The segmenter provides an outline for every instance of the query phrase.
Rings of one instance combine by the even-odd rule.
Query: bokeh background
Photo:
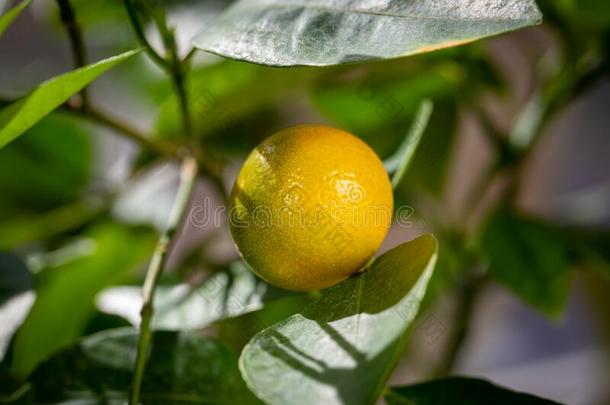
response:
[[[201,142],[223,166],[222,179],[228,191],[244,157],[261,139],[286,126],[302,123],[326,123],[351,130],[370,144],[385,159],[399,146],[420,101],[427,96],[435,100],[435,111],[417,162],[397,192],[397,203],[414,209],[407,225],[393,227],[381,250],[388,249],[427,231],[440,233],[441,249],[463,236],[467,242],[507,196],[505,189],[517,183],[510,195],[512,209],[568,233],[593,233],[593,244],[602,243],[598,256],[610,253],[602,241],[610,227],[610,80],[601,73],[572,95],[543,126],[520,168],[494,171],[483,188],[479,186],[499,159],[494,137],[514,133],[515,123],[536,114],[536,100],[552,77],[559,82],[572,80],[569,74],[555,78],[574,57],[595,61],[610,57],[599,43],[610,25],[589,16],[571,15],[570,2],[548,2],[542,7],[556,14],[542,25],[463,47],[405,59],[332,68],[277,69],[234,62],[200,52],[194,56],[191,82]],[[66,113],[56,113],[0,152],[0,249],[22,258],[33,276],[19,294],[0,302],[0,355],[7,351],[13,333],[27,315],[44,280],[44,273],[92,250],[87,229],[101,217],[110,222],[163,229],[177,188],[179,172],[177,163],[153,157],[136,144],[105,125]],[[610,403],[610,273],[607,261],[570,261],[569,290],[559,312],[552,318],[501,283],[486,280],[478,290],[467,318],[467,331],[451,367],[452,373],[481,376],[505,386],[571,404],[592,405]],[[73,68],[72,56],[54,1],[35,1],[0,40],[0,100],[18,98],[42,81]],[[171,139],[179,122],[168,78],[143,54],[104,75],[90,87],[90,96],[101,111],[156,139]],[[164,285],[171,297],[189,286],[198,286],[239,258],[228,235],[226,220],[206,224],[200,207],[217,208],[225,203],[214,182],[202,178],[197,185],[190,218],[172,255]],[[462,320],[464,275],[457,260],[446,258],[436,272],[440,272],[405,356],[390,381],[401,384],[426,378],[445,361],[456,325]],[[73,0],[92,62],[137,46],[120,1]],[[137,286],[145,269],[141,265],[130,277],[96,295],[96,307],[82,331],[103,329],[104,314],[118,315],[126,322],[137,324],[140,301]],[[176,25],[182,54],[189,51],[191,37],[230,2],[222,1],[169,1],[170,23]],[[219,318],[201,308],[207,302],[196,299],[166,320],[179,328]],[[259,284],[260,298],[237,303],[236,312],[258,308],[266,298],[287,294]],[[49,219],[61,207],[69,207],[60,217]],[[154,44],[161,45],[152,28],[149,33]],[[214,334],[223,329],[215,325],[204,332]],[[572,49],[564,44],[575,37],[578,42]],[[127,238],[124,249],[136,249]],[[0,11],[10,3],[0,0]],[[542,244],[542,249],[564,249]]]

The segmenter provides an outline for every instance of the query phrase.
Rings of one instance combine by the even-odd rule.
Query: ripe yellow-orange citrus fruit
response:
[[[314,290],[331,286],[355,273],[364,266],[380,246],[391,223],[393,204],[392,190],[388,176],[381,161],[365,143],[350,133],[323,125],[302,125],[283,130],[266,139],[254,149],[245,162],[235,183],[231,197],[229,214],[231,234],[243,258],[258,275],[271,284],[290,290]]]

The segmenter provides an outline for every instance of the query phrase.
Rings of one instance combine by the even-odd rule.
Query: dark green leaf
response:
[[[158,331],[153,334],[151,355],[144,377],[141,397],[144,404],[204,403],[209,404],[246,404],[259,403],[248,390],[238,372],[236,354],[212,339],[192,333],[182,333],[166,331]],[[102,332],[82,339],[78,345],[55,355],[40,366],[32,376],[37,402],[53,402],[68,398],[125,400],[129,391],[137,345],[138,333],[130,327]]]
[[[610,5],[607,1],[591,0],[565,0],[557,3],[557,7],[563,11],[568,19],[576,20],[580,25],[588,25],[589,29],[592,22],[595,27],[603,27],[610,24]]]
[[[154,235],[148,230],[136,230],[109,223],[96,226],[84,235],[88,243],[82,245],[89,250],[77,259],[47,270],[44,282],[36,286],[37,299],[28,317],[16,336],[13,354],[12,370],[17,376],[26,377],[39,362],[58,349],[74,342],[80,335],[94,309],[93,299],[100,290],[114,282],[119,281],[148,258],[154,245]]]
[[[562,230],[562,234],[567,245],[572,248],[570,252],[570,262],[579,265],[599,271],[603,277],[610,279],[610,230],[596,229],[589,229],[567,228]]]
[[[481,245],[484,254],[488,260],[491,273],[496,280],[505,285],[524,300],[537,309],[553,317],[560,315],[567,297],[569,281],[567,251],[561,238],[555,230],[544,224],[506,211],[500,210],[490,219],[482,236]]]
[[[19,4],[0,16],[0,37],[8,27],[26,7],[30,4],[32,0],[24,0]]]
[[[557,405],[556,402],[540,398],[532,395],[516,392],[496,385],[484,380],[464,377],[453,377],[406,386],[389,388],[384,396],[388,405],[442,405],[449,404],[472,405],[486,405],[490,404],[499,405]]]
[[[421,142],[411,164],[408,172],[405,176],[403,184],[410,187],[398,187],[399,194],[407,190],[412,186],[438,194],[442,192],[450,165],[451,155],[456,138],[457,114],[457,107],[455,101],[448,99],[435,101],[435,107]]]
[[[0,222],[6,218],[14,220],[49,210],[70,202],[80,196],[89,179],[91,168],[91,142],[84,130],[69,117],[63,114],[53,113],[41,121],[12,143],[0,150],[0,188],[2,192]],[[7,239],[9,235],[0,235],[1,240]]]
[[[15,331],[21,325],[34,301],[33,284],[33,277],[27,266],[20,257],[14,254],[5,252],[0,252],[0,326],[0,361],[2,361]]]
[[[430,234],[392,249],[377,259],[368,270],[325,291],[319,300],[309,305],[301,312],[259,333],[245,347],[240,358],[240,368],[247,384],[258,397],[270,403],[310,404],[314,403],[335,404],[369,404],[376,400],[400,353],[406,330],[416,314],[434,267],[437,253],[437,242]]]
[[[260,1],[240,0],[211,24],[207,24],[195,41],[195,45],[201,49],[232,58],[261,64],[280,66],[311,65],[319,66],[405,56],[457,45],[539,23],[542,16],[533,0],[492,1],[486,0],[422,0],[412,1],[392,0],[379,3],[345,0],[293,0],[289,1],[271,0]]]
[[[20,257],[14,254],[6,252],[0,252],[0,306],[6,302],[10,298],[14,295],[33,289],[33,280],[30,272],[26,265]]]
[[[42,83],[29,94],[20,100],[6,107],[0,114],[0,148],[22,134],[55,109],[65,102],[84,87],[108,70],[139,52],[139,50],[133,50],[119,55],[53,78]]]

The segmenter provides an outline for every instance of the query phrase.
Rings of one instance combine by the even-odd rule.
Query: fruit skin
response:
[[[302,125],[282,130],[266,139],[253,150],[245,162],[238,176],[230,199],[229,216],[232,237],[244,260],[259,276],[271,284],[290,290],[313,290],[329,287],[352,275],[364,266],[381,245],[391,223],[393,204],[393,196],[390,181],[382,163],[373,151],[361,140],[345,131],[321,125]]]

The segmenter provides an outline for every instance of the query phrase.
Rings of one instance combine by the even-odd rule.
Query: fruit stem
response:
[[[140,393],[146,364],[150,349],[152,333],[151,324],[154,311],[153,305],[156,286],[165,266],[176,236],[184,222],[191,198],[198,171],[196,159],[188,157],[183,160],[181,174],[180,186],[165,230],[160,236],[148,268],[142,291],[143,301],[141,311],[141,321],[136,360],[129,403],[135,405],[139,403]]]

